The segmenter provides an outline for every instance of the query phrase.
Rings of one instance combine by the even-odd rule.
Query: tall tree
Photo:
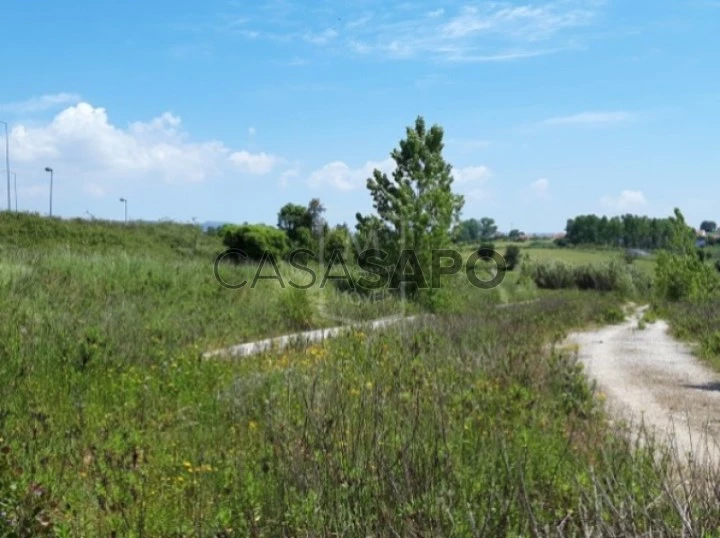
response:
[[[318,198],[314,198],[309,202],[307,210],[310,222],[311,231],[314,237],[318,237],[326,231],[327,224],[322,215],[326,210]]]
[[[706,220],[701,223],[700,228],[702,230],[706,232],[707,233],[712,233],[716,231],[717,227],[717,225],[715,221],[710,221]]]
[[[457,226],[456,226],[453,234],[456,241],[461,242],[466,242],[477,241],[480,233],[480,222],[476,219],[472,218],[459,222]]]
[[[497,232],[498,228],[496,224],[494,219],[488,217],[484,217],[480,219],[479,228],[479,238],[484,241],[488,241],[493,239]]]
[[[303,229],[310,230],[312,226],[312,220],[307,208],[298,204],[288,203],[281,208],[278,215],[278,228],[285,231],[291,243],[295,245],[305,242],[305,238],[307,234],[302,231]]]
[[[401,249],[412,249],[426,278],[430,276],[432,250],[449,246],[451,227],[457,222],[465,199],[452,191],[453,178],[451,166],[443,158],[443,128],[434,124],[428,131],[423,117],[417,116],[414,127],[406,127],[406,138],[399,142],[399,147],[390,152],[396,168],[390,177],[375,168],[372,177],[367,179],[367,187],[372,197],[379,222],[357,215],[359,233],[363,225],[380,224],[385,228],[383,249],[392,255],[390,259],[397,261]]]

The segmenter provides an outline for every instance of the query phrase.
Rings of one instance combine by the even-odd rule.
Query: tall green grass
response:
[[[709,479],[693,478],[685,491],[675,489],[673,460],[661,459],[662,450],[635,447],[607,423],[572,353],[560,345],[569,329],[606,321],[617,309],[617,298],[592,292],[553,292],[532,303],[496,309],[506,299],[535,294],[527,281],[511,279],[491,292],[470,288],[462,278],[454,279],[432,302],[436,315],[431,323],[398,326],[376,334],[354,333],[322,344],[267,353],[238,360],[202,360],[202,353],[210,348],[331,322],[322,312],[367,319],[403,308],[393,297],[380,301],[352,299],[330,287],[301,292],[264,279],[256,289],[227,290],[214,280],[211,256],[115,248],[99,253],[71,247],[37,248],[16,246],[3,251],[0,274],[0,536],[477,536],[677,534],[690,525],[691,535],[706,536],[720,524]],[[223,266],[226,278],[251,279],[256,270],[251,266]]]

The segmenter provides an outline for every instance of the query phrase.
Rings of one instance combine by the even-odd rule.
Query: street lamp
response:
[[[124,198],[120,198],[119,201],[123,203],[124,203],[125,215],[125,222],[127,225],[127,218],[128,220],[127,213],[127,200]]]
[[[8,123],[4,121],[0,121],[0,123],[4,124],[5,130],[6,152],[5,150],[6,158],[7,186],[7,193],[8,211],[11,211],[11,206],[10,183],[10,172],[9,149],[9,142]]]
[[[17,175],[15,172],[11,172],[12,176],[13,174],[14,188],[13,186],[15,197],[14,195],[15,201],[15,211],[16,213],[18,209],[17,196]]]
[[[50,173],[50,189],[49,210],[49,216],[52,217],[52,202],[53,180],[53,170],[51,167],[47,167],[46,166],[45,171]]]

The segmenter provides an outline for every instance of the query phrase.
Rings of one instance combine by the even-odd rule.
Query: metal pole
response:
[[[15,204],[15,211],[17,214],[18,209],[17,194],[17,174],[13,172],[14,180],[14,184]]]
[[[125,204],[124,205],[125,219],[125,224],[127,224],[127,199],[123,198],[121,198],[118,200]]]
[[[0,123],[3,123],[5,128],[6,154],[6,161],[7,183],[7,191],[8,211],[12,210],[11,204],[10,183],[10,172],[9,149],[9,142],[8,123],[4,121],[0,121]]]
[[[49,216],[52,217],[52,203],[53,181],[53,170],[51,167],[47,167],[46,166],[45,171],[50,173],[50,205]]]

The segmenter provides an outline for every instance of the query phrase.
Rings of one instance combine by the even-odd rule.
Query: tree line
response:
[[[564,242],[571,245],[592,245],[629,248],[654,249],[660,249],[668,246],[673,232],[672,220],[668,218],[653,218],[628,214],[617,217],[598,216],[593,214],[578,216],[567,221]],[[692,228],[688,227],[688,233],[692,235]]]

